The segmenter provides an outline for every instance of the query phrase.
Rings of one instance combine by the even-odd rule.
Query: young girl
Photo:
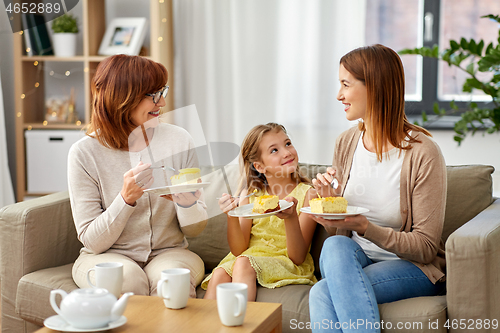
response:
[[[231,251],[202,283],[202,288],[207,290],[205,299],[216,299],[216,286],[221,283],[230,282],[240,282],[248,284],[248,301],[256,301],[256,280],[261,285],[268,288],[274,288],[292,284],[305,284],[312,285],[316,282],[313,259],[309,253],[310,244],[315,230],[316,224],[308,214],[300,214],[300,208],[309,205],[309,192],[314,191],[309,184],[309,180],[299,173],[297,153],[283,126],[275,123],[255,126],[247,135],[241,147],[242,175],[240,190],[241,199],[237,200],[225,193],[218,202],[225,214],[236,207],[252,203],[257,196],[266,194],[273,195],[293,203],[290,208],[269,217],[250,219],[227,216],[228,227],[227,232],[228,241]],[[246,194],[250,194],[257,190],[256,194],[245,199]]]

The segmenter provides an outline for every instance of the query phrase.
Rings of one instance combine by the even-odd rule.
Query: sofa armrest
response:
[[[499,282],[500,270],[500,199],[496,199],[492,204],[468,222],[451,234],[446,243],[447,277],[447,292],[448,318],[458,320],[479,319],[500,320],[498,316],[500,312],[500,286]]]

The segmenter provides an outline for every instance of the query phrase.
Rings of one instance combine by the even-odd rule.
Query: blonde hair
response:
[[[250,193],[256,189],[260,192],[264,192],[268,186],[268,182],[266,176],[255,169],[253,163],[260,161],[261,152],[259,148],[264,135],[270,132],[274,132],[277,133],[281,131],[287,135],[287,132],[284,126],[276,123],[268,123],[264,125],[258,125],[251,129],[244,139],[241,147],[240,158],[240,180],[238,189],[238,193],[241,193],[245,188]],[[300,182],[310,183],[310,178],[301,174],[298,165],[291,178],[295,181]]]
[[[400,58],[396,52],[389,48],[379,44],[358,48],[341,57],[340,64],[358,80],[362,81],[366,87],[367,93],[367,108],[365,120],[357,125],[362,132],[366,129],[365,122],[370,129],[370,134],[374,144],[378,160],[382,162],[383,150],[384,146],[387,141],[396,148],[403,149],[412,149],[411,143],[419,142],[414,135],[410,137],[410,131],[421,132],[428,136],[432,136],[426,129],[410,123],[406,117],[404,96],[405,90],[405,81],[403,65]],[[402,143],[408,136],[407,144]]]

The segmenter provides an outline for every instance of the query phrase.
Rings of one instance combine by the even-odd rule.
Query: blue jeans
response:
[[[413,297],[438,295],[444,288],[444,283],[433,284],[419,268],[407,260],[394,260],[382,261],[374,263],[366,255],[360,246],[350,238],[343,236],[328,237],[323,246],[320,258],[320,266],[323,279],[314,285],[310,291],[309,300],[311,326],[313,332],[380,332],[380,317],[377,304],[385,303]]]

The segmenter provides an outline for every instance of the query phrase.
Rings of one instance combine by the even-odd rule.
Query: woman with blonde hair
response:
[[[152,163],[177,169],[196,167],[198,163],[191,136],[183,128],[159,122],[160,108],[164,106],[168,88],[168,72],[164,66],[151,60],[138,56],[116,55],[107,58],[100,63],[92,80],[92,116],[87,135],[72,146],[68,158],[68,177],[71,206],[78,237],[84,246],[73,267],[73,278],[78,287],[87,287],[86,271],[101,262],[118,262],[123,264],[124,275],[122,291],[143,295],[154,295],[163,269],[181,267],[191,270],[191,297],[196,297],[195,289],[204,275],[204,265],[200,257],[187,249],[188,244],[185,236],[197,236],[206,226],[207,214],[201,191],[177,194],[165,198],[143,191],[157,183],[164,185],[171,175],[170,171],[159,168],[151,169]]]
[[[320,266],[323,278],[310,291],[310,313],[313,332],[347,332],[353,327],[362,332],[381,332],[380,317],[377,304],[395,301],[412,297],[437,295],[444,290],[445,268],[444,244],[441,239],[444,220],[446,193],[446,173],[445,162],[439,147],[430,137],[430,133],[424,129],[408,122],[404,109],[404,94],[405,90],[403,66],[397,53],[381,44],[354,49],[340,59],[339,79],[341,87],[336,98],[345,105],[346,118],[351,121],[361,119],[360,125],[347,130],[338,137],[335,148],[333,166],[312,181],[316,189],[322,196],[344,196],[350,205],[367,208],[369,212],[339,220],[327,220],[320,217],[313,218],[332,235],[324,243],[320,259]],[[341,185],[334,191],[330,185],[335,177]]]

